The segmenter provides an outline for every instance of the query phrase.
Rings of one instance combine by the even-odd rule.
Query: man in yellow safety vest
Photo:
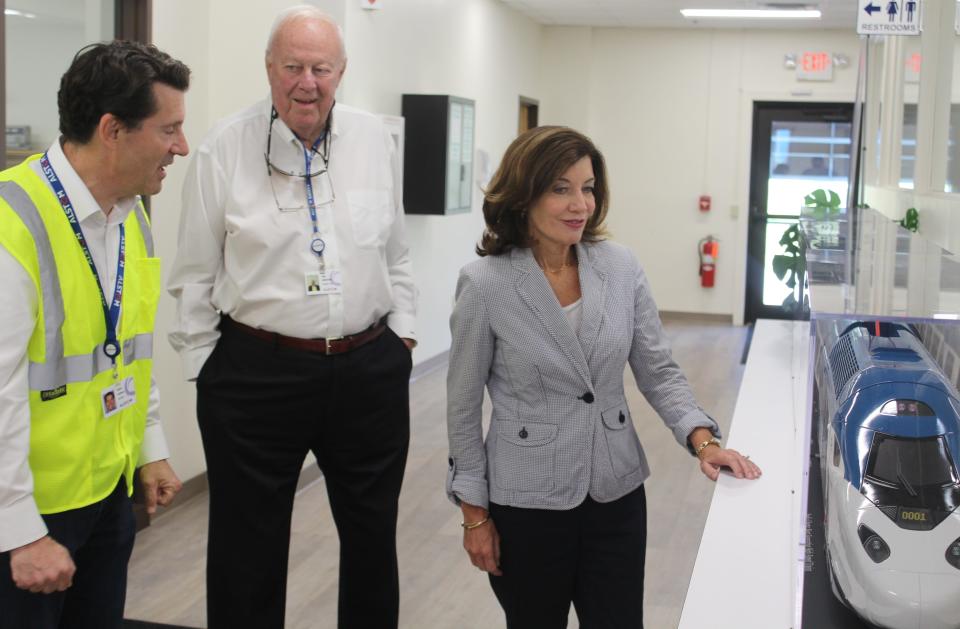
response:
[[[122,624],[128,562],[133,545],[134,523],[130,500],[134,470],[139,467],[148,513],[171,501],[182,485],[167,462],[168,453],[158,416],[159,399],[152,373],[152,338],[160,284],[159,261],[154,255],[149,223],[139,196],[159,193],[168,164],[189,151],[182,129],[190,69],[151,45],[117,41],[82,48],[61,80],[58,96],[60,135],[46,151],[0,173],[0,531],[0,629],[119,628]]]

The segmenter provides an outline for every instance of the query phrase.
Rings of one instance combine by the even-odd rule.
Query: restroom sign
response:
[[[858,16],[857,33],[864,35],[919,35],[921,31],[921,8],[922,0],[857,0],[859,5]]]

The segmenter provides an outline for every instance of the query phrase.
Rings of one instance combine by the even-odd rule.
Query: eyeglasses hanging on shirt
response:
[[[330,129],[330,120],[332,113],[328,116],[326,125],[321,135],[309,149],[298,140],[297,144],[302,152],[303,169],[285,169],[277,165],[277,156],[273,154],[272,139],[272,130],[279,113],[272,107],[267,140],[267,148],[264,155],[266,164],[268,179],[277,208],[282,212],[309,209],[312,226],[312,231],[309,241],[310,250],[320,258],[326,245],[320,234],[317,217],[317,208],[334,203],[335,195],[329,171]],[[273,176],[274,172],[285,176],[304,180],[306,203],[292,204],[281,204],[276,190]],[[292,162],[293,151],[289,151],[289,145],[285,145],[288,153]]]

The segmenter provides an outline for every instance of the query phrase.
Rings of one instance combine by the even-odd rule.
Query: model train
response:
[[[914,326],[891,322],[835,320],[817,322],[816,403],[819,414],[819,446],[824,496],[826,552],[832,588],[836,597],[872,624],[889,629],[960,629],[960,444],[960,396],[925,349]]]

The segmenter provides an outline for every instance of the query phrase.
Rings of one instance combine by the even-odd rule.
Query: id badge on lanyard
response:
[[[112,300],[108,302],[101,286],[96,266],[74,209],[68,195],[50,163],[48,154],[44,153],[40,161],[41,168],[57,197],[80,246],[97,286],[103,312],[106,334],[102,349],[113,365],[113,374],[115,381],[119,378],[117,361],[120,357],[121,349],[117,334],[123,294],[125,270],[125,230],[122,223],[119,227],[118,265]],[[103,390],[101,397],[105,418],[135,402],[134,378],[129,377],[115,383]]]
[[[307,271],[304,276],[305,294],[309,296],[318,295],[336,295],[342,293],[341,275],[339,270],[326,268],[323,257],[326,245],[319,232],[316,199],[312,181],[309,175],[312,171],[312,157],[320,143],[326,140],[329,130],[327,130],[322,137],[317,140],[311,150],[304,149],[305,170],[308,174],[305,179],[306,196],[312,224],[312,229],[310,247],[311,251],[317,256],[319,264],[319,271]]]

